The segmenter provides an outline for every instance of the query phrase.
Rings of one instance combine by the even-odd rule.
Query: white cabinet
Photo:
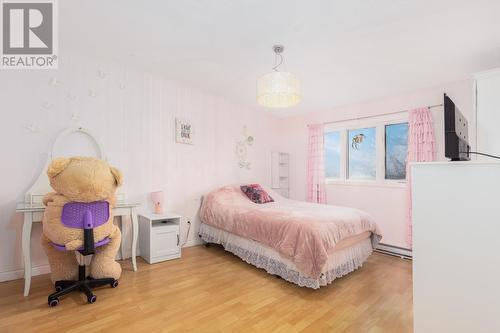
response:
[[[272,183],[272,189],[281,195],[287,198],[289,197],[289,154],[281,152],[272,152],[271,165]]]
[[[477,149],[478,151],[495,155],[500,155],[500,137],[499,133],[500,115],[500,69],[497,69],[477,74],[475,77],[476,95],[476,121]],[[485,159],[483,156],[478,159]]]
[[[139,215],[139,234],[140,254],[147,262],[151,264],[167,260],[178,258],[181,256],[180,237],[180,228],[181,216],[176,214],[170,213],[162,214],[144,213]]]
[[[500,332],[500,256],[499,252],[500,236],[500,162],[439,162],[413,164],[412,169],[413,244],[413,279],[414,333],[468,333],[475,332],[479,333]]]

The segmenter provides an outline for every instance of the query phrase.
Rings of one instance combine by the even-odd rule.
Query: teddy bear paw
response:
[[[115,261],[111,262],[101,263],[96,263],[92,262],[90,268],[90,276],[95,279],[102,278],[113,278],[117,280],[120,278],[122,270],[121,265]]]

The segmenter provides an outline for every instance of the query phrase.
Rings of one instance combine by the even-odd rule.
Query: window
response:
[[[340,144],[341,146],[340,138],[340,134],[340,131],[330,132],[325,133],[324,137],[325,161],[325,178],[339,179],[340,177],[341,162],[340,159]]]
[[[368,185],[389,186],[403,186],[406,178],[406,166],[408,131],[407,114],[393,115],[368,118],[361,120],[357,119],[325,125],[324,144],[325,148],[325,177],[328,181],[349,184],[363,183]]]
[[[408,123],[398,123],[398,124],[385,125],[385,179],[393,179],[398,180],[406,178],[406,163],[407,151],[408,129]]]
[[[376,179],[376,127],[371,127],[367,128],[352,130],[348,130],[348,179]]]

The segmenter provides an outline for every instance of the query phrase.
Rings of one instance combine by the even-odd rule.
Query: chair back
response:
[[[97,201],[88,203],[80,202],[72,202],[66,203],[63,207],[61,218],[61,221],[66,227],[80,229],[91,229],[99,226],[107,222],[109,218],[109,203],[106,201]]]
[[[107,222],[109,218],[109,203],[106,201],[98,201],[89,203],[81,202],[72,202],[66,203],[63,207],[61,218],[62,224],[69,228],[82,229],[84,230],[84,248],[77,250],[83,255],[88,255],[93,254],[96,246],[105,245],[100,242],[96,244],[94,242],[93,228],[100,226]]]

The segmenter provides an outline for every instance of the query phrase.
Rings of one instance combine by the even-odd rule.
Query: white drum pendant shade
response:
[[[274,71],[260,77],[257,84],[257,102],[263,106],[273,108],[284,108],[293,106],[299,103],[301,98],[300,91],[300,83],[297,77],[291,73],[285,72]]]
[[[300,82],[296,76],[289,72],[282,72],[277,69],[283,62],[283,56],[284,46],[279,44],[273,46],[273,50],[275,54],[275,65],[272,67],[273,71],[260,77],[257,82],[257,101],[260,105],[271,108],[284,108],[293,106],[299,103],[301,99],[300,88]]]

